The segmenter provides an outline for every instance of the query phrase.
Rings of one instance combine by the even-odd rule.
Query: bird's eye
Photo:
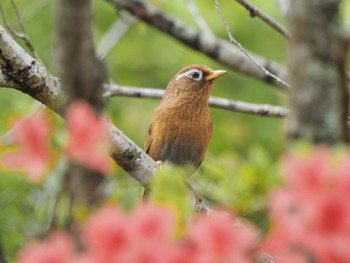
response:
[[[192,69],[194,70],[190,70],[189,73],[188,71],[186,75],[190,78],[196,81],[197,81],[201,80],[203,75],[202,71],[196,69]]]
[[[191,78],[196,79],[198,79],[200,76],[201,75],[197,72],[193,72],[189,75],[191,75]]]
[[[185,76],[186,77],[196,81],[200,81],[201,80],[203,76],[203,72],[201,70],[197,69],[193,69],[183,73],[176,76],[175,80],[177,80]]]

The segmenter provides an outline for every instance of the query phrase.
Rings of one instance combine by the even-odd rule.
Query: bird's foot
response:
[[[142,199],[143,201],[147,201],[150,191],[149,187],[145,187],[143,192],[142,195]]]
[[[209,207],[204,202],[202,197],[191,184],[189,181],[186,181],[187,186],[190,191],[192,194],[194,198],[194,204],[196,212],[201,213],[206,213],[210,211]]]
[[[157,160],[159,161],[156,161],[156,165],[159,170],[163,168],[163,162],[161,160]]]

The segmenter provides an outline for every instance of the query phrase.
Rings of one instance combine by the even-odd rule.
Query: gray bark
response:
[[[338,8],[341,0],[311,0],[309,1],[291,1],[288,16],[288,22],[292,36],[288,48],[288,53],[289,77],[292,87],[289,98],[290,113],[287,120],[287,134],[290,140],[300,138],[310,140],[316,143],[325,143],[330,144],[339,141],[341,137],[340,100],[340,72],[338,68],[339,26],[338,20],[339,18]]]

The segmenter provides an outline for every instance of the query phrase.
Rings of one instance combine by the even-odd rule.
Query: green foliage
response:
[[[0,209],[1,213],[0,220],[0,239],[4,248],[5,254],[11,258],[15,255],[15,253],[27,240],[28,236],[32,237],[33,233],[40,223],[38,220],[38,215],[33,213],[34,212],[28,204],[28,200],[35,191],[33,186],[26,182],[24,178],[13,174],[5,176],[2,172],[0,183],[1,194],[0,195]]]
[[[120,168],[118,168],[114,176],[108,179],[109,182],[107,186],[107,190],[110,196],[111,200],[121,205],[123,208],[128,209],[132,208],[135,204],[137,202],[141,199],[144,190],[142,186],[132,179]]]
[[[242,158],[231,154],[222,155],[217,157],[211,156],[205,160],[203,167],[193,178],[197,186],[207,199],[214,204],[235,210],[240,215],[251,219],[263,228],[267,228],[265,215],[268,195],[269,191],[280,182],[278,174],[278,164],[264,148],[256,146],[249,150],[246,157]]]
[[[175,210],[177,215],[181,218],[183,223],[188,216],[193,210],[194,203],[186,184],[186,174],[185,170],[173,166],[165,165],[164,167],[160,168],[160,170],[154,177],[151,183],[150,188],[150,199],[161,204],[165,204]]]

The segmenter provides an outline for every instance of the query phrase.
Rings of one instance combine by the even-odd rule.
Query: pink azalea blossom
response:
[[[69,141],[66,150],[66,155],[71,159],[93,170],[95,170],[105,174],[109,172],[111,167],[108,157],[107,144],[108,146],[108,132],[106,123],[103,117],[96,115],[91,107],[85,102],[80,101],[72,104],[68,110],[66,117],[69,136]]]
[[[175,245],[174,237],[176,226],[176,220],[174,212],[170,208],[153,204],[149,202],[143,202],[137,206],[129,216],[129,221],[131,233],[131,244],[129,253],[126,256],[126,262],[155,263],[161,263],[169,261],[170,252]]]
[[[65,262],[92,263],[120,262],[125,263],[204,263],[208,262],[239,263],[252,262],[257,248],[257,232],[248,225],[237,225],[234,217],[218,212],[214,212],[209,216],[203,215],[190,219],[187,230],[180,236],[176,232],[176,217],[174,212],[168,208],[150,203],[142,203],[128,213],[121,211],[118,207],[110,205],[104,206],[91,215],[82,229],[81,239],[84,244],[84,251],[72,250],[72,245],[64,239],[55,237],[50,237],[47,242],[30,244],[20,253],[20,263],[39,262],[61,263]]]
[[[279,263],[300,262],[308,262],[309,257],[315,258],[316,262],[329,263],[334,262],[341,263],[350,262],[350,208],[348,201],[350,197],[350,169],[349,156],[344,157],[337,165],[333,162],[329,151],[324,148],[316,148],[309,157],[289,156],[286,160],[286,186],[275,191],[271,196],[271,210],[272,228],[265,244],[266,249],[279,258]]]
[[[143,262],[162,263],[170,255],[166,252],[170,247],[171,232],[175,227],[175,215],[168,209],[163,207],[159,207],[149,203],[143,203],[138,206],[129,214],[124,213],[114,206],[107,206],[98,211],[89,219],[84,228],[84,238],[88,249],[87,253],[89,257],[85,256],[83,262],[91,262],[87,260],[93,258],[95,262],[122,262],[129,263],[137,262],[141,263]]]
[[[131,216],[130,220],[132,225],[133,235],[137,236],[137,239],[141,242],[147,241],[148,242],[153,241],[157,242],[160,241],[169,240],[172,236],[176,225],[175,214],[167,207],[158,206],[154,204],[149,202],[145,202],[137,206],[134,210]]]
[[[51,154],[50,153],[50,143],[51,127],[45,115],[41,114],[35,114],[33,116],[19,120],[15,125],[11,133],[15,142],[18,147],[15,152],[6,154],[0,157],[0,163],[9,169],[22,171],[26,173],[30,181],[37,182],[41,180],[47,170],[50,163]]]
[[[83,233],[84,239],[87,246],[89,258],[94,258],[96,263],[101,262],[117,262],[130,248],[131,242],[130,244],[131,232],[130,221],[125,214],[120,211],[116,206],[106,206],[93,214],[84,226]]]
[[[50,235],[48,239],[41,242],[34,242],[29,244],[20,252],[19,257],[17,262],[20,263],[70,263],[72,258],[73,252],[73,246],[71,240],[65,234],[61,233],[55,233]]]
[[[258,240],[258,236],[256,231],[251,225],[236,225],[236,218],[229,214],[221,212],[215,212],[208,215],[202,215],[195,219],[189,227],[188,230],[189,231],[188,236],[192,247],[195,251],[193,256],[198,263],[225,262],[236,262],[245,263],[252,262],[257,248]]]

